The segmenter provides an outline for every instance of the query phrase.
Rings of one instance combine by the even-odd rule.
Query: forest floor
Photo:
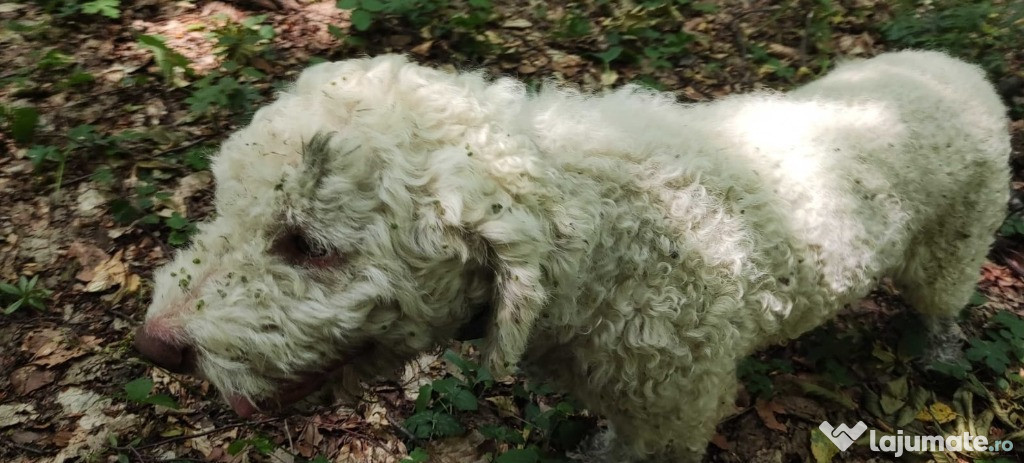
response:
[[[151,290],[150,273],[186,242],[196,223],[211,213],[212,182],[207,155],[277,90],[312,62],[387,52],[403,52],[422,62],[449,68],[482,68],[496,75],[513,75],[535,85],[552,78],[593,90],[634,82],[674,93],[682,102],[700,102],[755,89],[789,89],[823,74],[841,57],[869,57],[887,50],[911,47],[943,49],[983,65],[1011,109],[1015,198],[964,319],[966,360],[925,369],[919,361],[924,339],[893,290],[884,287],[826,327],[746,360],[740,370],[744,386],[734,414],[719,426],[707,462],[871,461],[1018,462],[1018,453],[954,451],[903,456],[871,452],[863,439],[840,454],[817,428],[822,421],[865,424],[881,433],[954,434],[965,432],[1024,443],[1024,253],[1024,21],[1024,6],[1009,0],[981,3],[940,0],[920,3],[878,0],[801,0],[655,1],[513,2],[504,0],[302,1],[0,1],[0,283],[0,455],[0,461],[225,461],[520,462],[561,461],[583,435],[603,423],[554,390],[516,378],[491,378],[473,363],[474,345],[456,343],[407,367],[401,382],[371,385],[358,406],[319,408],[296,414],[239,420],[208,383],[168,373],[139,359],[131,348],[132,330],[141,322]]]

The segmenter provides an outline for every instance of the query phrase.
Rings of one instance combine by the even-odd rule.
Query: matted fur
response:
[[[224,143],[212,166],[217,182],[215,218],[201,225],[194,245],[159,272],[145,330],[156,339],[197,350],[199,371],[229,397],[246,397],[257,403],[303,372],[332,370],[335,385],[389,372],[414,355],[448,340],[482,305],[492,312],[482,356],[498,374],[517,365],[575,395],[592,411],[608,417],[618,433],[602,457],[608,460],[699,461],[719,419],[733,409],[737,361],[765,344],[792,338],[824,322],[889,275],[918,312],[937,317],[953,317],[968,299],[1008,198],[1008,138],[1004,108],[978,68],[935,52],[900,52],[843,64],[822,79],[786,94],[756,93],[698,105],[680,105],[670,96],[631,86],[599,96],[550,87],[533,96],[515,79],[488,80],[479,73],[444,73],[391,56],[316,65]],[[272,251],[275,239],[294,230],[342,257],[326,267],[296,266]]]

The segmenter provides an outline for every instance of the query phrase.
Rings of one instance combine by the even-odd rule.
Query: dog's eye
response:
[[[292,235],[291,239],[296,249],[301,255],[309,257],[318,257],[326,253],[318,246],[311,244],[307,238],[301,235]]]
[[[272,253],[281,257],[291,264],[312,267],[324,267],[336,264],[341,260],[337,252],[315,242],[302,233],[296,232],[287,232],[277,238],[271,248]]]

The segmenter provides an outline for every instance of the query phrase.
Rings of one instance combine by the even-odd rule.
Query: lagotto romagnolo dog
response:
[[[243,417],[390,373],[414,356],[481,325],[483,361],[498,375],[521,366],[527,374],[561,387],[612,424],[600,457],[608,461],[695,461],[701,458],[719,420],[734,409],[737,361],[760,347],[795,337],[821,324],[889,277],[928,327],[948,327],[969,298],[1008,199],[1010,145],[1004,106],[978,68],[939,53],[910,51],[843,63],[824,78],[791,92],[742,94],[709,104],[681,105],[668,95],[631,86],[596,96],[553,86],[533,94],[519,81],[429,69],[397,55],[320,64],[303,71],[295,84],[224,143],[212,163],[217,182],[215,217],[200,226],[193,245],[156,273],[152,305],[136,338],[137,348],[160,366],[197,372],[214,384]]]

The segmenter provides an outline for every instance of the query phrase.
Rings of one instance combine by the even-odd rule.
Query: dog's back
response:
[[[947,284],[945,292],[916,282],[935,278],[935,267],[976,270],[1002,215],[1007,197],[1009,144],[1004,107],[979,68],[936,52],[901,52],[845,63],[823,78],[787,94],[759,93],[730,97],[710,104],[678,105],[661,95],[631,87],[591,99],[543,93],[533,108],[557,107],[564,118],[538,126],[534,137],[540,148],[569,170],[602,157],[612,164],[639,166],[650,178],[628,179],[630,169],[603,169],[611,183],[632,182],[673,202],[671,189],[684,190],[696,183],[718,202],[727,222],[741,226],[720,230],[717,249],[732,241],[754,271],[769,276],[760,283],[767,293],[748,292],[748,308],[767,313],[759,338],[788,339],[818,325],[844,305],[866,295],[882,277],[894,276],[922,306],[947,305],[913,295],[931,291],[963,304],[969,295],[964,284]],[[944,264],[929,255],[955,256]],[[754,240],[752,248],[742,249],[744,239]],[[673,226],[692,229],[693,224],[678,223]]]
[[[936,52],[901,52],[844,64],[824,78],[786,95],[768,111],[754,110],[764,118],[750,125],[749,141],[762,150],[760,161],[751,156],[759,172],[780,186],[778,194],[791,208],[786,216],[798,245],[803,245],[823,284],[843,303],[863,296],[881,277],[892,276],[918,310],[942,313],[959,310],[967,301],[983,257],[1004,214],[1007,197],[1009,140],[1004,107],[979,68]],[[832,311],[811,303],[785,324],[784,336],[794,336],[816,325]],[[764,126],[775,125],[778,130],[766,133]]]

